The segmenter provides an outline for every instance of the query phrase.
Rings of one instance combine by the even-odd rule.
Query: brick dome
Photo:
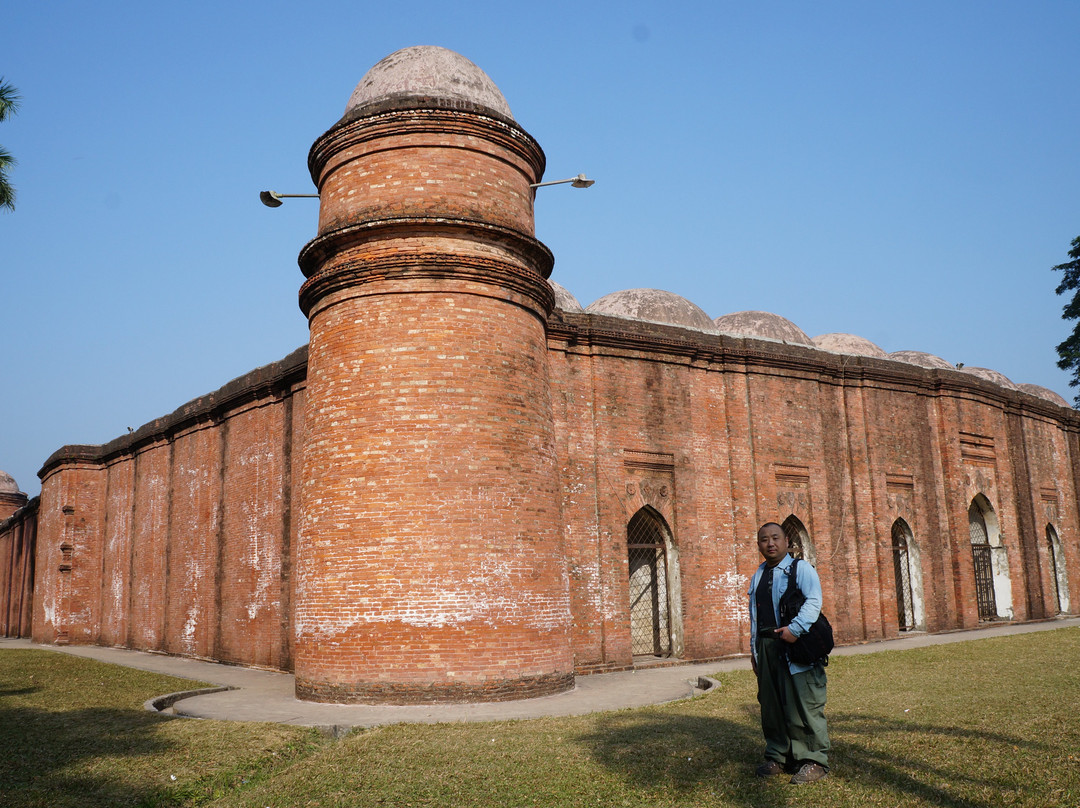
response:
[[[724,315],[714,320],[715,326],[721,333],[780,341],[786,343],[813,346],[811,339],[797,326],[787,319],[773,313],[761,311],[744,311]]]
[[[1017,385],[1000,372],[991,369],[980,367],[962,367],[962,371],[1010,389],[1019,389]]]
[[[486,73],[467,58],[453,51],[438,46],[415,46],[399,50],[384,58],[371,68],[354,89],[345,110],[346,117],[357,114],[363,110],[397,101],[408,103],[420,99],[434,102],[439,106],[457,107],[463,103],[484,108],[509,119],[513,118],[509,105],[499,89]]]
[[[713,320],[697,305],[678,295],[666,291],[653,289],[631,289],[611,293],[595,301],[586,308],[587,312],[673,325],[711,333],[718,333]]]
[[[584,309],[575,297],[566,289],[555,281],[548,279],[548,283],[552,289],[555,295],[555,305],[557,309],[572,312],[583,312]]]
[[[888,358],[888,354],[878,346],[865,338],[855,335],[844,333],[829,333],[812,338],[813,344],[820,349],[836,353],[845,354],[859,355],[877,358]]]
[[[956,368],[945,359],[929,353],[919,351],[907,350],[889,353],[888,358],[917,365],[924,368],[933,369],[947,369],[952,370]]]
[[[1021,391],[1028,393],[1064,407],[1070,407],[1069,403],[1061,396],[1057,393],[1047,388],[1038,385],[1025,383],[1018,386]]]

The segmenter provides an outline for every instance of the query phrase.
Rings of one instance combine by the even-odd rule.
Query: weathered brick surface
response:
[[[552,344],[552,375],[564,496],[574,612],[575,658],[580,671],[630,665],[625,530],[630,517],[641,505],[666,506],[634,496],[635,472],[616,459],[629,453],[668,454],[672,457],[674,505],[665,515],[678,551],[684,655],[695,659],[747,650],[745,588],[759,560],[752,539],[760,522],[797,516],[810,533],[825,591],[825,607],[845,642],[894,636],[898,633],[891,528],[901,518],[913,531],[927,629],[942,630],[978,624],[967,511],[980,493],[994,507],[1006,559],[1014,618],[1033,619],[1054,613],[1045,527],[1050,523],[1061,538],[1070,579],[1076,574],[1076,500],[1074,480],[1069,440],[1076,423],[1076,414],[1021,394],[971,381],[965,374],[923,370],[892,362],[839,357],[818,351],[685,333],[686,347],[662,339],[655,326],[587,315],[559,314]],[[993,448],[991,457],[966,457],[960,445],[974,434]],[[738,347],[751,350],[750,363],[739,362]],[[656,351],[632,350],[651,340]]]
[[[550,269],[550,254],[533,239],[531,183],[542,173],[543,152],[518,126],[464,110],[408,108],[362,117],[333,128],[313,146],[310,165],[321,196],[320,234],[299,259],[308,280],[300,292],[311,330],[306,399],[308,421],[299,497],[300,519],[295,561],[295,669],[299,696],[322,700],[413,702],[521,697],[562,690],[573,682],[569,600],[555,459],[545,323],[553,298],[543,278]]]
[[[315,142],[309,161],[322,197],[318,236],[301,251],[300,305],[311,325],[311,345],[102,447],[65,446],[45,463],[36,542],[33,635],[40,642],[100,642],[295,671],[298,696],[314,700],[412,703],[523,698],[571,687],[573,674],[632,668],[627,526],[643,508],[664,534],[672,657],[701,660],[748,652],[746,589],[759,560],[754,539],[759,524],[794,517],[804,528],[839,642],[896,637],[899,626],[892,528],[901,519],[910,531],[921,627],[936,632],[979,624],[968,510],[977,499],[987,510],[999,614],[1025,621],[1057,612],[1047,527],[1059,536],[1072,612],[1080,599],[1080,414],[964,373],[584,313],[552,312],[551,255],[533,236],[531,183],[541,178],[544,158],[537,144],[513,122],[472,108],[413,99],[402,107],[377,106],[346,118]],[[11,601],[18,562],[10,549],[0,560],[0,606]]]
[[[288,668],[291,663],[291,583],[283,557],[290,552],[296,530],[290,504],[292,471],[299,461],[292,450],[294,432],[303,422],[303,373],[306,362],[306,348],[278,363],[255,371],[112,443],[97,447],[65,447],[50,458],[42,472],[45,510],[39,521],[34,637],[41,641],[94,642],[208,658],[272,668]],[[71,572],[59,570],[62,546],[70,547]]]
[[[515,697],[565,685],[569,666],[581,673],[632,667],[628,621],[626,525],[637,508],[652,506],[667,522],[678,551],[681,657],[707,659],[747,651],[745,587],[758,561],[753,536],[759,522],[796,515],[810,532],[830,614],[842,642],[897,635],[890,530],[895,519],[905,519],[917,544],[927,630],[948,630],[978,624],[967,512],[979,494],[994,508],[1006,559],[1014,617],[1034,620],[1056,611],[1045,531],[1050,524],[1060,537],[1073,607],[1080,593],[1077,517],[1078,421],[1074,412],[957,373],[923,370],[880,360],[842,360],[831,354],[585,315],[555,314],[547,329],[522,307],[486,295],[419,292],[396,294],[375,294],[319,310],[329,336],[344,328],[368,346],[338,348],[337,377],[313,400],[304,387],[302,363],[262,383],[266,395],[245,395],[210,420],[198,416],[221,392],[180,409],[198,417],[186,426],[166,420],[128,447],[72,447],[46,466],[40,513],[33,635],[40,640],[120,644],[291,669],[292,637],[299,637],[301,696],[320,699],[417,701]],[[343,500],[319,512],[319,523],[339,526],[316,536],[308,556],[297,549],[296,516],[303,498],[337,487]],[[552,419],[550,445],[501,428]],[[314,401],[353,437],[307,421]],[[337,454],[311,455],[312,471],[302,471],[304,447],[336,446]],[[557,492],[554,527],[536,496]],[[70,545],[71,572],[60,572],[64,544]],[[568,625],[542,621],[567,609]],[[169,479],[162,494],[151,478]]]
[[[0,521],[0,637],[30,637],[32,632],[32,616],[34,572],[37,520],[39,497],[28,501],[22,496],[23,505]]]

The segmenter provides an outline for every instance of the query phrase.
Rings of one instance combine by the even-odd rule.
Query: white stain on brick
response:
[[[706,592],[715,593],[719,600],[721,610],[724,614],[733,615],[742,614],[747,608],[746,592],[750,581],[746,576],[733,571],[726,571],[713,576],[706,582],[705,587]]]

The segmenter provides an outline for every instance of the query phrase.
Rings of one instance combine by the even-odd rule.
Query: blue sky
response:
[[[1080,63],[1076,49],[1080,2],[958,2],[462,3],[261,2],[101,3],[16,1],[6,3],[0,74],[22,92],[22,111],[0,127],[0,143],[16,157],[17,212],[0,214],[0,259],[4,291],[0,463],[30,495],[40,490],[36,472],[64,444],[105,442],[304,344],[308,329],[297,304],[299,250],[315,234],[316,203],[298,199],[274,211],[259,205],[258,191],[310,192],[305,156],[312,142],[339,118],[354,86],[375,62],[401,46],[440,45],[460,52],[488,72],[548,157],[548,180],[586,172],[598,182],[591,190],[545,189],[537,203],[537,234],[557,256],[553,276],[585,305],[611,291],[639,287],[663,288],[691,299],[714,317],[751,308],[781,313],[812,336],[835,331],[860,334],[888,351],[918,349],[1073,396],[1053,349],[1068,333],[1050,266],[1066,260],[1071,239],[1080,234]]]

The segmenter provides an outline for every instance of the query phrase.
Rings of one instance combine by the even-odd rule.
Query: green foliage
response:
[[[1080,236],[1071,241],[1072,248],[1068,254],[1072,260],[1052,267],[1053,271],[1063,271],[1063,277],[1056,289],[1056,294],[1061,295],[1069,291],[1073,291],[1073,297],[1063,308],[1062,318],[1066,320],[1080,320]],[[1080,386],[1080,322],[1078,322],[1070,336],[1056,347],[1059,356],[1058,367],[1064,370],[1072,371],[1073,375],[1069,386]],[[1080,407],[1080,393],[1073,401]]]
[[[4,149],[0,146],[0,208],[14,210],[15,202],[15,191],[7,176],[8,169],[15,164],[14,158]],[[13,86],[0,77],[0,123],[6,120],[17,112],[21,98]]]

